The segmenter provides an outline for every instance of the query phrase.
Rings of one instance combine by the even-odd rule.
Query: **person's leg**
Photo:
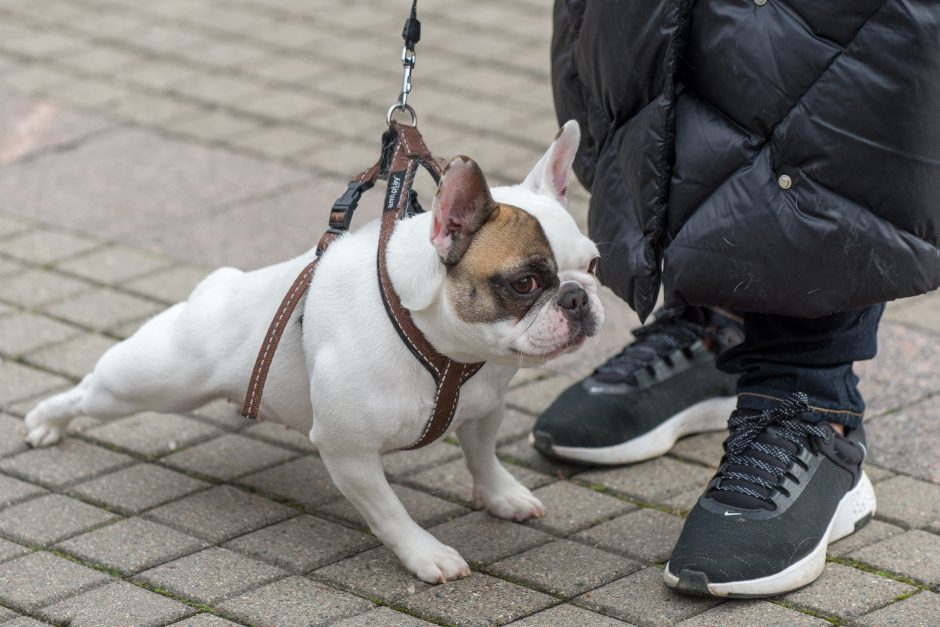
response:
[[[734,406],[735,376],[720,371],[715,367],[716,356],[743,338],[739,317],[729,313],[697,307],[687,307],[683,310],[659,311],[651,323],[634,331],[635,339],[586,378],[565,390],[539,418],[533,428],[532,442],[539,451],[547,455],[581,463],[602,464],[634,463],[662,455],[684,434],[725,429],[728,415]]]
[[[718,365],[725,371],[738,374],[738,407],[729,421],[729,433],[720,467],[688,518],[664,574],[666,584],[688,593],[721,596],[773,596],[808,584],[823,572],[827,544],[853,532],[869,520],[875,509],[874,493],[862,470],[866,451],[861,419],[865,407],[852,368],[854,361],[875,357],[877,326],[884,307],[878,306],[811,320],[752,314],[744,315],[745,341],[723,355]]]
[[[779,404],[786,396],[802,392],[808,396],[810,411],[801,416],[803,420],[815,422],[832,422],[852,428],[860,426],[865,405],[857,387],[858,379],[853,370],[854,362],[872,359],[877,351],[877,329],[885,305],[877,305],[869,308],[841,313],[817,319],[803,319],[761,314],[744,314],[745,339],[742,343],[726,352],[719,358],[718,369],[739,376],[737,387],[739,409],[763,411]]]

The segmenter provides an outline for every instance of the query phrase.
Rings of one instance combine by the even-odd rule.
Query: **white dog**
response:
[[[473,478],[473,498],[495,516],[516,521],[544,515],[544,506],[497,461],[495,444],[509,382],[519,366],[534,366],[579,347],[585,338],[596,333],[604,318],[594,272],[598,249],[577,227],[565,206],[569,172],[581,136],[576,122],[568,122],[521,185],[488,189],[479,168],[469,158],[456,158],[446,169],[430,211],[399,222],[388,245],[387,263],[394,288],[418,327],[437,350],[452,359],[468,363],[486,361],[485,366],[463,386],[451,430],[455,430]],[[377,288],[376,255],[379,226],[377,220],[337,240],[322,257],[302,308],[288,326],[271,368],[261,414],[309,435],[336,485],[365,518],[373,532],[419,578],[433,584],[469,575],[468,565],[455,550],[439,542],[411,519],[385,479],[380,454],[412,444],[422,431],[434,401],[434,381],[393,330]],[[70,420],[81,414],[109,420],[142,411],[187,412],[220,397],[242,402],[259,346],[285,292],[316,252],[312,250],[298,258],[251,272],[222,267],[203,280],[187,299],[148,321],[136,334],[110,349],[77,387],[41,402],[25,419],[31,446],[56,443]]]

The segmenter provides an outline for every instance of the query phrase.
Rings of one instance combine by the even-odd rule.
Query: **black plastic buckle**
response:
[[[365,181],[363,182],[353,181],[348,184],[347,189],[334,203],[331,209],[329,221],[330,230],[340,232],[348,230],[350,226],[353,214],[363,193],[373,186],[372,182]],[[341,214],[342,218],[338,219]]]

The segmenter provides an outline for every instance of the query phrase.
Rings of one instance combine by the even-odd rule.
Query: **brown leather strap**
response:
[[[275,355],[277,347],[290,318],[300,300],[306,292],[314,273],[319,256],[305,267],[295,280],[284,297],[275,315],[270,324],[257,358],[249,381],[249,385],[241,414],[249,418],[257,419],[263,391],[269,369]]]
[[[382,218],[377,256],[377,270],[380,293],[390,320],[404,343],[434,379],[436,390],[433,410],[419,438],[403,449],[416,449],[435,441],[447,431],[453,420],[459,399],[460,387],[482,367],[482,363],[469,364],[453,361],[437,351],[414,323],[409,311],[403,307],[391,281],[386,264],[387,246],[396,225],[409,207],[412,182],[419,166],[426,168],[435,180],[439,182],[443,164],[431,155],[418,129],[393,122],[383,141],[383,151],[391,149],[391,155],[384,154],[377,164],[359,174],[348,187],[356,193],[356,200],[350,203],[350,211],[355,208],[359,193],[369,188],[381,176],[387,177],[388,184]],[[344,230],[349,217],[340,204],[335,206],[330,218],[330,228],[319,240],[316,259],[304,268],[287,293],[270,325],[254,366],[242,411],[246,417],[257,418],[266,378],[279,341],[293,312],[309,286],[319,257]]]

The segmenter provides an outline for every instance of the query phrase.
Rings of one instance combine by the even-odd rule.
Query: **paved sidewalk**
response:
[[[940,355],[940,295],[892,304],[882,328],[880,357],[859,367],[869,405],[870,472],[879,498],[879,515],[864,530],[832,546],[823,579],[803,590],[768,601],[714,601],[682,597],[663,588],[660,572],[688,511],[720,458],[721,434],[685,438],[667,457],[635,466],[602,470],[550,463],[533,452],[525,440],[535,416],[570,382],[623,345],[636,317],[607,293],[609,322],[600,340],[547,370],[522,372],[513,386],[498,453],[551,510],[546,519],[520,524],[499,521],[472,509],[460,450],[450,441],[387,457],[387,472],[413,518],[470,560],[475,573],[466,580],[432,588],[406,573],[332,486],[322,464],[303,438],[274,425],[247,423],[232,405],[217,402],[189,415],[140,415],[105,424],[80,417],[65,442],[51,449],[29,450],[22,444],[22,417],[38,399],[76,383],[102,353],[164,307],[182,298],[209,269],[222,264],[256,267],[300,253],[320,237],[327,209],[350,175],[374,159],[376,140],[400,82],[400,29],[407,2],[266,0],[0,0],[0,625],[99,625],[423,625],[593,625],[940,624]],[[550,1],[424,1],[414,100],[428,142],[438,155],[465,153],[477,159],[495,184],[518,181],[556,132],[548,78]],[[586,220],[586,194],[575,189],[572,208],[582,226]],[[360,221],[375,213],[377,199],[370,198]]]

